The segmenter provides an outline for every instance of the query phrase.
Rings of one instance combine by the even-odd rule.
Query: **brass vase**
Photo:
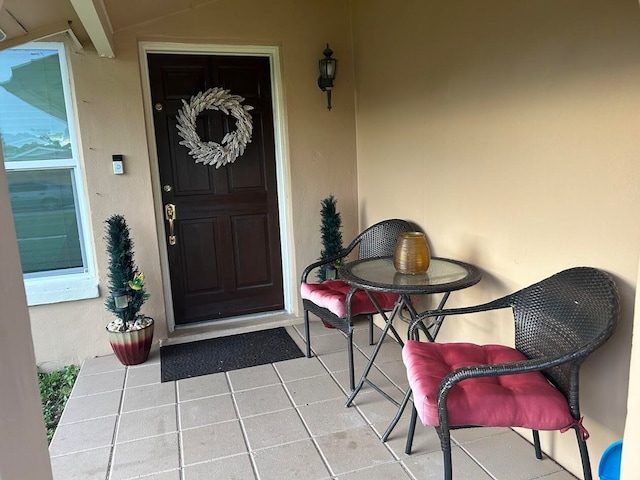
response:
[[[405,274],[420,274],[426,272],[430,263],[430,254],[425,234],[421,232],[404,232],[399,235],[394,252],[393,260],[395,269],[400,273]]]

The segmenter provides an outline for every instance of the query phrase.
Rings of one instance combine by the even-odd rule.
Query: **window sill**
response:
[[[95,277],[85,274],[81,274],[54,278],[25,279],[24,282],[28,306],[32,306],[57,303],[69,301],[73,301],[91,298],[96,298],[99,296],[98,285]]]

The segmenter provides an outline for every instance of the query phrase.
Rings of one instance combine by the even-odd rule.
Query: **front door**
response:
[[[174,205],[175,219],[172,233],[167,220],[165,226],[175,323],[179,325],[268,311],[284,309],[270,72],[268,57],[160,54],[148,54],[148,61],[154,123],[163,205],[163,219],[167,205]],[[253,128],[252,138],[244,153],[231,164],[217,168],[200,163],[196,164],[178,134],[176,117],[184,99],[187,103],[193,95],[213,87],[221,87],[246,99],[242,105],[250,105]],[[225,134],[236,129],[235,118],[215,110],[204,110],[197,118],[197,131],[202,141],[221,142]]]

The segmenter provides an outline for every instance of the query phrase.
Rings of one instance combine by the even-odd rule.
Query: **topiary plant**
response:
[[[337,201],[332,194],[321,201],[321,227],[320,227],[322,247],[320,259],[322,260],[338,254],[343,250],[343,240],[341,230],[342,222],[340,214],[336,209]],[[327,279],[327,268],[330,265],[326,265],[318,269],[318,280],[323,281]],[[335,268],[340,266],[342,262],[338,261],[331,266]]]
[[[105,221],[106,227],[105,239],[109,258],[108,273],[110,293],[105,300],[105,308],[116,315],[117,320],[110,323],[107,328],[111,331],[127,331],[143,327],[147,323],[144,316],[140,314],[140,309],[149,296],[145,291],[144,282],[144,274],[138,270],[134,261],[133,242],[130,237],[129,228],[123,216],[116,214],[110,217]],[[117,291],[124,292],[128,298],[128,305],[123,309],[116,308],[114,297],[112,293]]]

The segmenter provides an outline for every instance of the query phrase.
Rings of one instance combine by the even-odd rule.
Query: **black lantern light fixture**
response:
[[[337,65],[337,60],[332,57],[333,52],[327,43],[327,46],[323,53],[325,57],[319,60],[320,77],[318,79],[318,85],[321,90],[327,93],[327,107],[330,111],[332,107],[331,102],[331,93],[333,86],[333,82],[335,78]]]
[[[113,298],[116,311],[121,315],[124,315],[124,311],[128,308],[129,303],[129,299],[126,290],[122,289],[114,290],[111,294]]]

